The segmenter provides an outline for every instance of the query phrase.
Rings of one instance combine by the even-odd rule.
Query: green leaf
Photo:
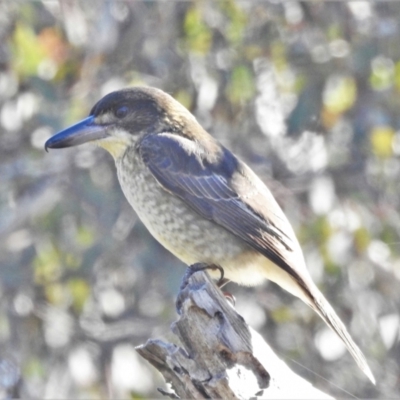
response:
[[[184,30],[188,46],[191,51],[199,53],[204,54],[208,52],[210,48],[212,36],[209,28],[204,22],[202,18],[202,14],[201,10],[196,6],[192,6],[186,14],[184,22]]]
[[[389,126],[377,126],[372,129],[370,136],[370,140],[373,153],[377,156],[381,158],[387,158],[393,155],[393,143],[395,135],[394,129]]]
[[[244,66],[238,66],[233,69],[230,82],[227,89],[227,95],[230,101],[234,104],[239,104],[247,101],[253,98],[255,91],[255,87],[253,74],[248,67]]]
[[[37,71],[40,64],[46,57],[45,52],[32,28],[20,22],[16,26],[13,37],[13,44],[12,48],[13,56],[13,69],[23,76],[37,75]]]
[[[69,280],[67,285],[69,290],[72,297],[73,305],[74,309],[78,312],[81,312],[91,292],[89,284],[85,280],[77,278]]]

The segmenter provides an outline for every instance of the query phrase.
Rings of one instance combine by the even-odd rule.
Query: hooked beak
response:
[[[56,134],[46,141],[45,146],[45,150],[48,151],[48,148],[63,148],[70,147],[82,144],[91,141],[96,140],[103,139],[107,137],[106,127],[94,123],[94,116],[90,116],[76,124]]]

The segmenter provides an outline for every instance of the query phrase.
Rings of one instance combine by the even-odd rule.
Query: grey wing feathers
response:
[[[296,239],[287,235],[286,231],[292,232],[290,227],[278,205],[273,200],[272,211],[268,217],[257,204],[265,205],[271,202],[272,195],[266,194],[259,190],[253,176],[249,176],[248,168],[228,150],[221,146],[211,155],[197,143],[182,137],[166,133],[155,135],[148,135],[142,140],[139,150],[143,160],[160,184],[167,190],[182,199],[202,216],[215,222],[243,240],[290,274],[307,292],[307,288],[302,279],[289,261],[291,254],[297,246]]]

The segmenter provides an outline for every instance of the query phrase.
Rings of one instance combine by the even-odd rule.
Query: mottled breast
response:
[[[162,188],[142,161],[132,153],[128,153],[116,161],[118,176],[122,189],[127,199],[151,234],[166,248],[188,265],[198,262],[214,263],[222,266],[227,277],[239,273],[238,269],[246,269],[249,260],[255,257],[257,252],[250,248],[246,243],[212,221],[207,220],[198,214],[188,206],[179,198]],[[251,281],[241,283],[250,285],[258,283],[266,277],[261,272],[259,276],[254,276]],[[231,276],[232,280],[238,281],[237,277]]]

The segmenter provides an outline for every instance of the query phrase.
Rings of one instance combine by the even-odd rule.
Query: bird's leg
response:
[[[181,296],[187,285],[188,287],[190,277],[195,273],[199,271],[203,271],[209,269],[214,269],[212,270],[218,269],[221,275],[218,282],[222,282],[224,279],[224,271],[222,267],[212,264],[201,263],[197,263],[189,266],[186,270],[181,283],[180,288],[180,292],[176,301],[176,309],[179,315],[181,310],[182,302]]]
[[[224,286],[230,282],[230,280],[226,278],[220,278],[217,283],[218,288],[222,289]]]
[[[196,263],[191,265],[187,268],[180,287],[181,291],[188,283],[188,281],[192,274],[199,271],[203,271],[209,269],[214,270],[218,270],[220,273],[220,277],[217,284],[219,288],[220,288],[230,281],[224,278],[224,271],[222,267],[215,264]]]
[[[222,290],[223,286],[224,286],[231,281],[224,277],[224,271],[222,267],[218,265],[214,264],[198,263],[191,265],[187,268],[181,284],[180,290],[183,290],[187,286],[189,279],[195,272],[207,270],[207,269],[218,270],[220,273],[220,277],[216,283],[218,288]],[[231,293],[227,292],[222,292],[226,299],[231,302],[234,307],[236,301],[235,297]],[[178,298],[177,303],[177,310],[181,309],[180,308],[180,303]]]
[[[222,292],[226,299],[231,302],[234,307],[236,303],[236,300],[233,294],[229,292],[222,291],[222,288],[227,284],[231,281],[230,280],[226,278],[222,278],[222,277],[217,281],[217,285],[219,289],[221,289]]]
[[[180,288],[180,293],[176,301],[176,309],[179,315],[181,310],[182,302],[181,295],[187,286],[189,282],[190,277],[195,273],[199,271],[203,271],[208,269],[219,270],[220,272],[220,277],[218,283],[222,282],[222,285],[226,283],[224,277],[224,272],[223,268],[214,264],[197,263],[191,265],[187,268],[182,280]]]

